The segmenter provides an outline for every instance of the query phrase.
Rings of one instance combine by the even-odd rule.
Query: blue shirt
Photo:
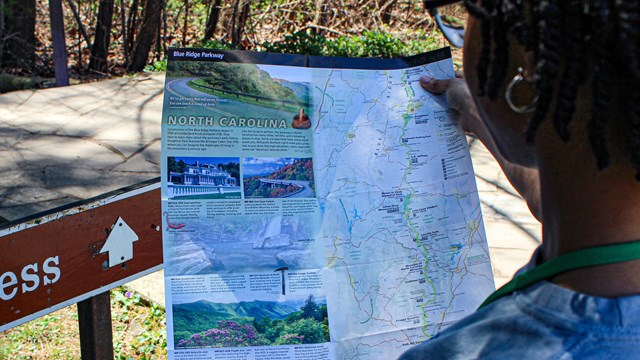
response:
[[[431,339],[409,350],[401,356],[401,360],[424,359],[575,359],[640,359],[640,295],[611,298],[596,297],[575,292],[546,281],[542,281],[527,288],[499,299],[448,328]]]

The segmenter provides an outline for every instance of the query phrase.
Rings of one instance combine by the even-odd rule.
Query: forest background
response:
[[[20,89],[35,89],[55,86],[56,67],[65,69],[71,84],[134,75],[142,71],[163,71],[166,67],[165,55],[168,47],[197,47],[356,57],[391,57],[412,55],[448,45],[437,30],[434,22],[425,10],[421,0],[122,0],[0,0],[0,93]],[[111,291],[114,354],[116,359],[166,359],[165,310],[123,287]],[[0,359],[76,359],[80,357],[77,308],[73,305],[4,332],[0,334]],[[465,15],[460,4],[442,10],[445,20],[457,24],[465,22]],[[461,52],[454,49],[454,66],[461,68]]]
[[[64,61],[71,83],[99,80],[147,70],[165,70],[165,55],[168,47],[197,47],[356,57],[391,57],[412,55],[448,45],[436,31],[435,23],[418,0],[118,0],[0,0],[0,92],[17,89],[54,86],[55,64]],[[461,23],[463,12],[460,5],[445,8],[445,19],[454,23]],[[64,34],[55,41],[55,33]],[[54,64],[54,54],[57,50],[58,59]]]

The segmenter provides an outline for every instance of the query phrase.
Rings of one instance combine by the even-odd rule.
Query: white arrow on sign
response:
[[[109,257],[108,261],[110,267],[123,263],[133,258],[133,242],[139,240],[138,236],[124,221],[120,216],[113,226],[111,231],[107,238],[106,242],[99,253],[109,252]]]

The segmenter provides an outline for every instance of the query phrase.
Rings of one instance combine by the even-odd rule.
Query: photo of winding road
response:
[[[245,198],[304,198],[315,197],[315,190],[313,178],[313,164],[311,158],[244,158],[242,162],[244,190]]]
[[[176,62],[167,71],[169,78],[164,89],[171,94],[169,108],[178,109],[197,105],[201,105],[200,115],[231,119],[250,118],[268,120],[285,121],[289,128],[296,113],[310,113],[310,84],[303,81],[305,74],[289,74],[279,73],[277,67],[264,66],[260,67],[252,64],[239,64],[220,62],[215,63],[207,62]]]

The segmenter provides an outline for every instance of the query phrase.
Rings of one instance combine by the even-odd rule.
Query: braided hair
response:
[[[554,128],[561,139],[567,142],[570,138],[569,125],[575,112],[575,103],[579,88],[586,80],[590,80],[591,96],[591,115],[587,125],[588,139],[600,171],[609,165],[610,157],[606,144],[607,125],[610,119],[612,102],[615,93],[621,102],[626,116],[622,119],[631,149],[631,160],[636,169],[636,179],[640,182],[640,3],[635,0],[535,0],[483,0],[481,5],[477,0],[465,0],[465,4],[471,15],[481,19],[482,49],[477,63],[479,96],[487,96],[492,100],[498,99],[498,90],[505,81],[508,62],[508,47],[507,34],[512,34],[517,42],[533,53],[535,64],[533,84],[538,94],[536,107],[525,130],[526,141],[532,143],[542,122],[551,113]],[[555,108],[551,110],[554,94],[557,96]],[[624,92],[615,88],[621,83],[624,87]],[[591,80],[587,79],[588,73],[592,73]]]

